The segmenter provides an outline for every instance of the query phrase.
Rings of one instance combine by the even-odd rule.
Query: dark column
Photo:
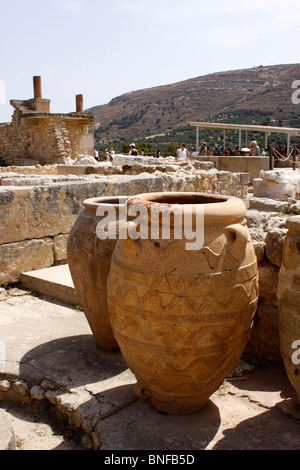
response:
[[[81,93],[80,95],[76,95],[76,112],[78,113],[83,112],[83,96]]]
[[[41,99],[42,97],[42,91],[41,76],[35,76],[33,77],[34,95],[34,99]]]

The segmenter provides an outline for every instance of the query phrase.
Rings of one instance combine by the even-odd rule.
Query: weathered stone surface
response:
[[[285,229],[286,227],[286,216],[277,216],[275,217],[269,217],[265,224],[263,226],[263,230],[266,232],[268,232],[273,229]]]
[[[4,189],[0,189],[0,217],[2,222],[0,226],[0,244],[8,243],[54,235],[61,232],[59,230],[61,223],[58,216],[58,208],[60,201],[59,189],[57,186],[25,188],[15,188],[10,190]]]
[[[62,261],[67,259],[67,244],[68,234],[61,234],[56,236],[55,236],[53,240],[54,242],[54,248],[53,246],[54,251],[54,255],[55,261]]]
[[[0,451],[11,450],[15,450],[16,448],[15,437],[12,425],[10,420],[6,412],[5,411],[0,409]]]
[[[38,110],[36,108],[41,106],[41,101],[32,100],[18,101],[14,100],[15,111],[11,123],[1,126],[0,131],[0,151],[2,161],[8,164],[21,165],[25,163],[28,165],[39,163],[47,164],[61,161],[62,162],[74,159],[81,153],[93,155],[94,147],[94,135],[93,131],[94,119],[92,113],[53,114],[49,114],[49,100],[41,100],[47,106],[37,114]]]
[[[250,209],[267,212],[276,213],[274,214],[279,213],[283,211],[287,205],[287,202],[278,201],[274,199],[270,198],[258,197],[250,197],[249,200],[249,209]]]
[[[5,282],[12,283],[17,282],[21,274],[19,273],[52,266],[54,262],[53,246],[53,242],[52,238],[38,239],[40,240],[35,239],[14,243],[0,245],[0,257],[1,261],[0,284]]]
[[[262,226],[258,227],[249,228],[249,231],[253,240],[257,242],[264,242],[266,235],[265,231],[264,233]]]
[[[0,383],[0,392],[6,392],[10,390],[11,388],[11,383],[7,380],[1,380]]]
[[[82,203],[85,199],[102,195],[107,193],[107,186],[105,182],[99,181],[94,182],[66,183],[53,184],[46,186],[16,188],[8,190],[0,188],[0,216],[2,223],[0,226],[0,244],[9,243],[36,238],[40,238],[58,235],[62,233],[68,233],[77,216],[83,207]]]
[[[277,297],[277,290],[279,274],[279,268],[272,264],[266,261],[259,265],[259,277],[260,293],[260,297],[264,302],[268,304],[278,306]]]
[[[32,399],[41,400],[43,400],[45,397],[45,393],[44,389],[40,386],[38,385],[34,385],[30,390],[30,395]]]
[[[298,403],[300,404],[300,396],[299,357],[300,321],[300,292],[299,288],[300,280],[300,215],[290,217],[287,221],[288,232],[284,246],[283,257],[278,287],[279,319],[280,350],[288,377],[297,394]]]
[[[248,227],[251,228],[259,227],[267,221],[269,213],[255,209],[248,209],[245,216],[247,220]]]
[[[275,199],[279,199],[280,201],[287,200],[290,198],[296,198],[300,193],[300,172],[287,169],[280,169],[282,170],[260,171],[260,177],[253,180],[253,193],[254,197],[263,197]]]
[[[263,301],[258,306],[253,328],[250,338],[243,356],[247,360],[256,364],[263,363],[266,361],[271,361],[275,363],[282,363],[279,344],[279,339],[278,324],[279,314],[278,307]]]
[[[283,228],[275,228],[267,232],[265,241],[266,245],[266,255],[270,262],[280,268],[282,263],[282,258],[284,242],[287,234],[287,229]]]
[[[21,178],[17,177],[11,178],[6,177],[1,179],[1,186],[37,186],[50,184],[53,182],[52,179],[48,178],[36,177],[32,176],[30,177]]]
[[[16,393],[22,397],[23,397],[29,394],[29,389],[26,383],[24,380],[20,380],[13,383],[13,389]]]
[[[258,264],[260,264],[264,261],[265,257],[265,253],[266,245],[264,241],[259,241],[253,240],[253,243]]]

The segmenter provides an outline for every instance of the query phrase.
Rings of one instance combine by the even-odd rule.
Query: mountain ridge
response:
[[[272,125],[289,125],[293,127],[300,126],[299,112],[300,108],[292,102],[292,83],[300,78],[300,64],[281,64],[277,65],[264,66],[211,73],[166,85],[161,85],[128,92],[113,98],[108,104],[92,106],[87,110],[95,115],[95,137],[96,143],[102,144],[115,141],[124,141],[130,139],[141,139],[158,134],[168,133],[179,126],[187,126],[189,122],[213,119],[217,122],[236,122],[237,118],[257,124]],[[247,124],[250,122],[239,122]]]

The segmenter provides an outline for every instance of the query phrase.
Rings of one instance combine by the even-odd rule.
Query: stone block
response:
[[[249,208],[255,210],[266,212],[281,212],[286,208],[287,204],[286,202],[278,201],[274,199],[259,197],[250,197],[249,200]]]
[[[77,175],[85,175],[86,173],[86,165],[70,165],[58,164],[57,167],[57,174],[60,175],[70,175],[68,174]]]
[[[277,294],[277,290],[279,277],[279,268],[268,261],[265,261],[259,265],[259,284],[260,288],[259,292],[261,301],[262,299],[266,305],[267,304],[278,306]]]
[[[246,185],[250,184],[250,174],[248,173],[239,173],[238,176],[239,174],[239,179],[241,184]]]
[[[300,174],[298,171],[294,171],[287,169],[278,170],[262,171],[261,170],[259,179],[253,181],[253,193],[254,197],[262,197],[276,199],[281,200],[287,200],[290,198],[296,198],[300,193]]]
[[[43,239],[37,239],[27,240],[20,242],[0,245],[0,256],[1,262],[0,281],[0,285],[4,283],[14,283],[19,281],[21,272],[31,271],[45,267],[49,267],[53,265],[54,261],[53,244],[53,238],[45,238]]]
[[[246,213],[247,224],[249,228],[259,227],[267,221],[267,213],[265,212],[259,211],[255,209],[248,209]]]
[[[67,244],[68,234],[61,234],[54,237],[54,254],[55,262],[60,261],[66,260],[67,258]]]
[[[260,264],[264,261],[266,248],[266,245],[264,241],[255,241],[254,239],[253,243],[255,252],[257,259],[258,264]]]
[[[107,185],[106,181],[94,180],[96,181],[63,182],[46,186],[28,187],[0,188],[0,219],[2,222],[0,226],[0,244],[4,244],[37,238],[41,238],[58,235],[62,233],[68,233],[71,227],[79,214],[83,209],[83,201],[86,199],[106,195],[107,193]]]
[[[41,238],[54,235],[61,233],[60,227],[61,223],[59,213],[60,195],[58,186],[53,185],[46,187],[16,187],[12,189],[0,189],[0,218],[1,222],[0,229],[0,244],[6,244],[36,238]]]
[[[282,263],[282,259],[283,249],[284,243],[286,236],[288,230],[281,228],[275,228],[267,232],[265,241],[266,243],[266,255],[270,262],[280,268]]]
[[[281,353],[280,353],[278,325],[279,313],[277,306],[263,302],[258,305],[258,307],[251,335],[244,354],[244,358],[252,362],[260,364],[265,361],[271,361],[275,363],[282,363]]]

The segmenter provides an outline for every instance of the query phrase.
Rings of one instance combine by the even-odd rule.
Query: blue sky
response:
[[[210,73],[266,65],[299,63],[298,35],[300,16],[300,0],[226,0],[42,0],[0,0],[0,37],[1,49],[0,72],[0,122],[10,121],[13,109],[9,104],[9,99],[28,99],[33,97],[32,76],[42,75],[43,97],[51,99],[51,112],[75,112],[75,95],[83,93],[85,108],[107,103],[113,98],[127,92],[176,82]],[[5,101],[3,90],[5,84]]]

